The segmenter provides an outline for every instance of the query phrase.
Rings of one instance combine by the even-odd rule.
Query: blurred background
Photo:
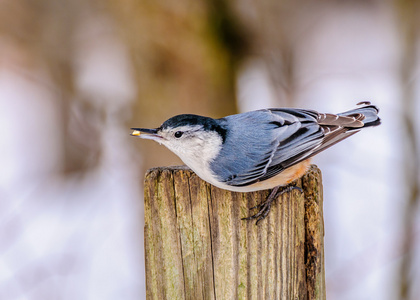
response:
[[[317,156],[314,161],[323,171],[327,299],[420,299],[419,127],[420,71],[419,57],[420,1],[412,0],[359,1],[189,0],[180,1],[132,0],[1,0],[0,5],[0,299],[145,299],[142,184],[145,171],[150,167],[182,164],[179,159],[158,144],[129,137],[130,127],[156,127],[175,114],[192,113],[215,117],[267,107],[302,107],[325,112],[340,112],[354,107],[357,102],[368,100],[379,106],[383,125],[358,134]]]

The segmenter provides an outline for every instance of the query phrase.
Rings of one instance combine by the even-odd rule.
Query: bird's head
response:
[[[211,118],[188,114],[184,114],[173,117],[164,122],[160,127],[154,129],[136,128],[130,128],[134,131],[130,135],[146,139],[151,139],[165,146],[177,155],[188,165],[194,169],[193,165],[195,165],[197,160],[203,160],[207,162],[212,159],[218,154],[225,139],[227,133],[223,126],[223,119],[216,120]]]

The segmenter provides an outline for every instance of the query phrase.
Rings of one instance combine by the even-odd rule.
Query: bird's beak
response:
[[[138,136],[138,137],[146,139],[150,139],[158,141],[163,137],[159,135],[157,129],[153,129],[137,128],[131,128],[132,131],[131,136]]]

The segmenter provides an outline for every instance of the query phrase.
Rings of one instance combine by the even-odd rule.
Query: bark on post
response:
[[[296,190],[281,196],[272,207],[270,214],[256,226],[254,221],[244,221],[240,218],[250,215],[249,209],[264,200],[270,192],[236,193],[219,189],[206,183],[185,167],[156,168],[148,171],[145,180],[145,243],[147,299],[325,299],[325,283],[323,241],[322,187],[320,170],[315,165],[295,184],[303,189],[304,195]]]

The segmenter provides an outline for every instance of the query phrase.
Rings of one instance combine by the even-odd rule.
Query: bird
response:
[[[215,186],[229,191],[244,192],[273,189],[267,199],[251,209],[258,209],[257,213],[243,219],[249,220],[256,219],[256,224],[267,216],[271,208],[272,203],[279,195],[291,190],[300,188],[288,185],[305,174],[310,165],[312,157],[339,142],[366,128],[380,125],[381,121],[378,115],[379,109],[368,101],[358,102],[355,108],[338,114],[320,113],[314,110],[294,108],[275,108],[263,109],[232,115],[217,119],[193,114],[183,114],[172,117],[156,128],[132,128],[131,136],[152,140],[166,147],[174,153],[203,180]]]

